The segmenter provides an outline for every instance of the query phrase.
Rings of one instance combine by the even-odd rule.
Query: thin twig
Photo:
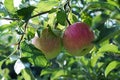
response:
[[[0,19],[11,20],[15,21],[16,20],[20,20],[16,18],[2,18]]]
[[[64,6],[65,12],[66,10],[66,6],[70,7],[68,8],[71,9],[70,4],[70,0],[67,0],[66,4]],[[66,18],[67,22],[70,26],[71,24],[69,20],[67,15]]]
[[[49,13],[51,11],[44,11],[46,12],[42,12],[32,16],[30,17],[33,18],[43,14]]]
[[[18,51],[20,49],[20,45],[23,39],[25,34],[23,34],[20,39],[18,43]],[[28,21],[27,21],[24,27],[24,33],[26,33],[26,32]]]

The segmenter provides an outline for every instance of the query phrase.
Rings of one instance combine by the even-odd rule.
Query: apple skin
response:
[[[94,34],[90,29],[90,28],[87,24],[80,22],[82,23],[78,22],[76,23],[75,23],[67,27],[63,35],[63,44],[65,48],[68,52],[69,53],[72,55],[77,56],[82,56],[88,53],[89,53],[89,51],[93,48],[94,44],[93,46],[92,42],[94,39]]]
[[[52,59],[56,57],[60,52],[62,48],[61,39],[61,38],[57,36],[51,31],[47,28],[45,28],[42,32],[40,36],[40,38],[36,36],[33,38],[32,43],[35,47],[41,50],[46,57],[48,59]]]

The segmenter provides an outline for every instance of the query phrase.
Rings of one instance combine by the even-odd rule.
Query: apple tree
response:
[[[120,0],[9,0],[0,0],[0,79],[3,80],[119,80],[120,78],[120,20]]]

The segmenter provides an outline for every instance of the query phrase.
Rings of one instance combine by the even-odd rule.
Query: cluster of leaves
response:
[[[15,3],[16,0],[11,0],[11,2],[8,0],[4,0],[4,2],[0,2],[0,61],[0,79],[10,80],[14,79],[19,80],[36,80],[34,79],[43,80],[97,80],[116,80],[120,79],[120,70],[119,72],[120,66],[120,13],[120,0],[21,0],[20,4],[16,8]],[[76,22],[80,22],[80,21],[86,23],[91,26],[91,28],[94,32],[96,38],[94,42],[95,46],[91,52],[85,56],[77,57],[69,55],[64,49],[61,52],[56,58],[51,60],[47,60],[40,50],[36,49],[31,43],[32,38],[34,37],[35,33],[38,33],[40,37],[40,31],[44,28],[48,26],[49,26],[53,29],[55,28],[59,29],[63,31],[69,25],[67,24],[72,24]]]

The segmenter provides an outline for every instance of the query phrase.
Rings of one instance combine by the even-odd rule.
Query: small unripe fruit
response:
[[[40,38],[38,37],[34,37],[32,41],[32,44],[37,48],[41,50],[46,57],[47,59],[51,59],[56,57],[60,52],[62,47],[61,42],[61,38],[55,35],[52,31],[47,28],[43,30],[40,36]]]
[[[93,47],[92,41],[94,40],[94,35],[92,31],[91,31],[89,26],[87,24],[78,22],[72,25],[68,26],[64,33],[63,38],[63,43],[66,50],[71,54],[75,56],[81,56],[87,54]]]

